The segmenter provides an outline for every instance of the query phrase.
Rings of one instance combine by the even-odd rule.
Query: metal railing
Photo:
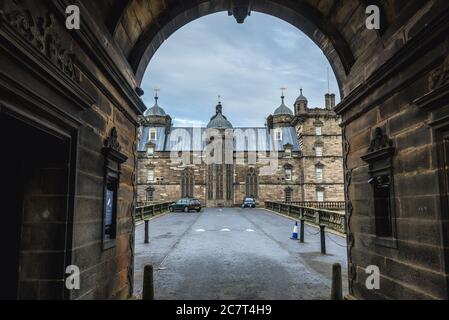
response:
[[[324,202],[310,201],[294,202],[296,201],[292,202],[288,202],[287,204],[295,205],[303,207],[314,208],[329,210],[345,210],[345,202],[343,201],[326,201]]]
[[[136,207],[135,214],[136,222],[142,221],[148,218],[156,216],[166,212],[169,210],[169,205],[173,203],[171,202],[166,202],[162,203],[153,203],[148,205],[140,206]]]
[[[274,202],[267,201],[265,204],[266,209],[302,219],[303,218],[306,222],[311,223],[318,226],[323,225],[327,228],[338,232],[346,235],[346,218],[345,213],[316,208],[301,206],[293,204]]]

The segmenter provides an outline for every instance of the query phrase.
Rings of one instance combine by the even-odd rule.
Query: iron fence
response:
[[[135,214],[136,222],[142,221],[146,219],[147,218],[153,217],[164,213],[168,211],[169,209],[169,205],[173,202],[165,202],[163,203],[153,203],[141,206],[136,207]]]

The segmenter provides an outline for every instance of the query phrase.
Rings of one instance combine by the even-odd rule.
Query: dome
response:
[[[293,116],[294,115],[292,110],[285,105],[284,100],[284,98],[286,97],[282,96],[282,103],[274,112],[274,116],[283,115],[289,115]]]
[[[302,102],[308,102],[307,98],[304,96],[303,95],[303,89],[300,89],[300,96],[296,99],[296,103],[295,104]]]
[[[155,105],[145,111],[144,116],[148,117],[149,116],[166,116],[166,113],[163,108],[158,105],[158,96],[156,96],[155,99]]]
[[[207,128],[224,129],[229,129],[234,127],[232,125],[222,113],[222,106],[220,101],[216,108],[216,115],[213,116],[207,126]]]

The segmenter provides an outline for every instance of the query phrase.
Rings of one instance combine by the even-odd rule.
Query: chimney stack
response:
[[[335,107],[335,94],[329,94],[329,93],[325,95],[325,106],[327,110],[333,110]]]

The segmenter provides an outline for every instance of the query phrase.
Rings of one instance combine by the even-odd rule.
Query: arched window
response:
[[[324,165],[320,163],[317,163],[315,167],[315,171],[316,179],[321,181],[322,180],[324,179]]]
[[[194,172],[192,168],[185,168],[181,176],[181,197],[188,197],[193,198],[194,196]]]
[[[208,200],[213,200],[214,195],[213,182],[214,173],[213,166],[211,163],[210,165],[208,165],[207,185],[207,194]]]
[[[223,165],[221,164],[215,164],[215,168],[216,186],[216,200],[223,200]]]
[[[226,200],[232,200],[233,198],[233,185],[234,181],[233,180],[234,174],[233,169],[233,165],[227,164],[226,167]]]
[[[251,197],[258,198],[258,178],[256,170],[254,168],[250,168],[247,174],[246,179],[246,195],[247,197]]]
[[[285,198],[285,202],[287,203],[291,203],[293,200],[293,190],[289,187],[284,190]]]

